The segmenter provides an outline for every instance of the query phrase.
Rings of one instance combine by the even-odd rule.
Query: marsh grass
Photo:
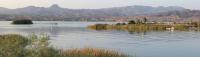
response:
[[[96,30],[122,30],[133,31],[138,32],[153,31],[167,31],[166,27],[167,28],[175,27],[174,28],[174,30],[179,30],[184,31],[189,29],[189,27],[187,25],[183,24],[176,24],[172,25],[162,24],[134,24],[120,25],[101,25],[101,26],[94,24],[96,25],[92,25],[88,26],[88,28]],[[101,29],[102,28],[104,29]]]
[[[57,49],[49,45],[51,43],[47,40],[49,40],[49,36],[45,35],[43,35],[39,36],[34,34],[26,37],[21,35],[15,34],[3,34],[5,35],[0,35],[0,57],[130,57],[130,56],[120,53],[114,50],[110,50],[97,48],[83,48],[79,49],[77,48],[65,50]]]
[[[70,49],[64,52],[64,56],[67,57],[131,57],[125,54],[120,53],[114,50],[110,50],[98,48],[78,48],[80,49],[76,48],[78,49]]]

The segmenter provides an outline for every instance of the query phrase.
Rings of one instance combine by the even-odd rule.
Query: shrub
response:
[[[122,25],[126,25],[126,23],[118,23],[116,24],[117,26]]]
[[[135,24],[137,23],[133,20],[132,20],[127,23],[129,24]]]
[[[24,49],[28,43],[28,39],[23,36],[15,34],[8,34],[4,35],[0,35],[0,57],[22,57],[26,54],[23,53],[25,52]]]

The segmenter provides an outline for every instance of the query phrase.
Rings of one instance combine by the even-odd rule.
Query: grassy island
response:
[[[193,22],[183,23],[167,22],[163,23],[165,22],[161,23],[155,22],[147,22],[147,20],[139,21],[141,20],[137,21],[132,20],[127,23],[123,23],[111,24],[96,24],[88,26],[88,28],[98,30],[125,30],[135,32],[133,31],[137,32],[141,32],[152,31],[165,31],[169,30],[172,31],[177,30],[182,31],[193,30],[197,31],[198,30],[199,32],[200,28],[199,30],[200,26],[200,23],[198,22]]]
[[[130,56],[123,54],[120,53],[116,51],[104,49],[96,48],[77,48],[65,50],[57,49],[53,47],[49,46],[49,36],[44,35],[40,36],[34,35],[35,34],[26,37],[21,35],[15,34],[3,34],[5,35],[0,35],[0,57],[130,57]]]
[[[33,24],[32,20],[26,19],[22,19],[20,20],[15,20],[11,23],[14,24]]]
[[[92,25],[87,28],[89,28],[97,30],[121,30],[136,31],[136,32],[139,31],[137,32],[142,31],[140,32],[145,31],[159,31],[174,30],[183,30],[181,31],[186,30],[190,29],[189,28],[187,25],[181,24],[170,25],[160,24],[134,24],[120,25],[111,25],[105,24],[107,25],[103,24],[94,24],[96,25]]]

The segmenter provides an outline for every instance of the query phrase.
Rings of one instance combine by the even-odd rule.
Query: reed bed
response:
[[[166,31],[168,27],[169,28],[172,28],[173,26],[174,30],[181,30],[182,31],[190,29],[189,28],[187,25],[183,24],[175,24],[171,25],[163,24],[134,24],[120,25],[111,25],[105,24],[107,25],[103,25],[97,24],[99,25],[94,24],[96,25],[92,25],[88,26],[88,28],[96,30],[121,30],[134,31],[138,32],[149,31]]]
[[[67,57],[132,57],[130,56],[129,56],[125,54],[120,53],[114,50],[110,50],[98,48],[78,48],[80,49],[76,48],[78,49],[70,49],[64,52],[64,56]]]

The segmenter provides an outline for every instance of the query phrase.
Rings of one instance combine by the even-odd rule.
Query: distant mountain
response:
[[[61,8],[59,5],[55,4],[51,6],[46,8],[44,7],[40,7],[30,6],[22,8],[14,9],[0,8],[0,13],[0,17],[2,17],[1,15],[12,15],[8,17],[4,17],[4,19],[9,20],[14,19],[14,17],[19,16],[26,16],[28,18],[35,20],[78,20],[84,18],[94,18],[98,19],[99,18],[116,17],[132,16],[141,15],[157,15],[155,16],[162,15],[162,14],[165,15],[170,12],[174,13],[174,11],[180,11],[180,12],[184,11],[188,11],[189,10],[182,7],[173,6],[165,7],[160,6],[160,7],[143,6],[136,5],[136,6],[117,7],[110,8],[96,9],[75,9]]]
[[[150,14],[148,15],[160,17],[167,16],[178,16],[182,18],[196,17],[200,17],[200,10],[186,10],[178,11],[180,10],[176,10],[174,11],[162,12],[154,14]]]

